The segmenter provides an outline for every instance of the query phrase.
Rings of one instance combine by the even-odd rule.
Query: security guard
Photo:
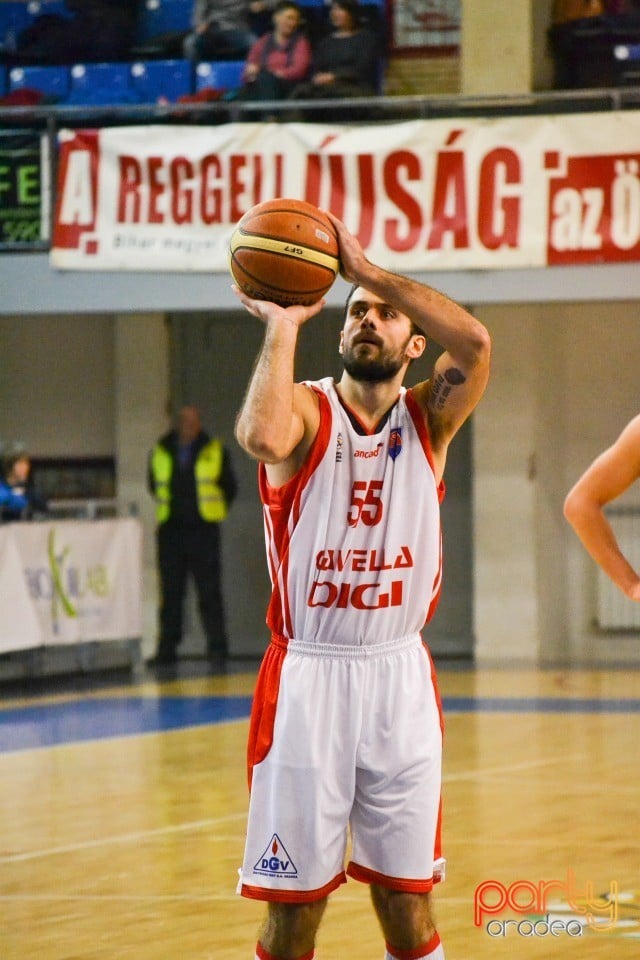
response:
[[[219,664],[225,661],[228,651],[221,583],[220,528],[236,495],[237,485],[229,455],[222,441],[211,437],[203,430],[199,410],[193,406],[184,406],[179,412],[175,429],[160,438],[149,458],[149,487],[156,500],[157,534],[157,552],[161,591],[159,644],[154,662],[160,665],[176,663],[177,648],[182,638],[184,599],[189,575],[193,575],[209,658]]]

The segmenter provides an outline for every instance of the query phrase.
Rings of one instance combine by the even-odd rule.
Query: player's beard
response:
[[[360,382],[377,383],[392,380],[402,368],[405,362],[404,346],[396,356],[387,352],[379,351],[375,357],[369,356],[367,352],[360,354],[356,353],[357,343],[344,349],[342,357],[345,370],[353,380]]]

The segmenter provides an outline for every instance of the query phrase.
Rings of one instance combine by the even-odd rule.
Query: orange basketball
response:
[[[258,204],[248,211],[238,223],[231,237],[229,248],[229,261],[231,273],[237,286],[250,298],[270,301],[285,306],[296,304],[310,305],[322,298],[334,282],[339,268],[339,246],[336,231],[328,217],[312,204],[299,200],[278,198]]]

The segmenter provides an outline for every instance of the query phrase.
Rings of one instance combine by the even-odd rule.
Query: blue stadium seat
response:
[[[15,41],[18,34],[33,22],[36,15],[30,11],[31,4],[17,0],[8,0],[8,2],[0,2],[0,49],[15,50]]]
[[[193,4],[193,0],[145,0],[139,21],[136,43],[141,44],[163,35],[173,33],[186,32],[190,29]]]
[[[30,0],[28,7],[31,18],[47,14],[53,14],[71,19],[75,14],[67,6],[65,0]]]
[[[46,98],[54,102],[65,100],[68,95],[70,87],[70,79],[69,68],[64,66],[27,66],[12,68],[9,72],[9,92],[21,89],[37,90],[45,94]]]
[[[129,63],[89,63],[73,65],[70,69],[70,91],[64,103],[68,105],[115,105],[141,102],[140,96],[133,86]]]
[[[617,85],[640,85],[640,44],[618,44],[613,48],[614,62],[614,77]]]
[[[153,60],[136,62],[131,65],[131,79],[132,85],[139,95],[141,102],[150,103],[156,103],[161,99],[174,102],[180,97],[191,93],[193,85],[193,73],[191,60]]]
[[[236,61],[204,61],[197,64],[195,72],[195,88],[196,92],[206,88],[226,91],[239,89],[245,62],[243,59]]]

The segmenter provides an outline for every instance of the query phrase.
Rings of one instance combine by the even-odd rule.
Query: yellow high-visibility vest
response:
[[[227,517],[228,505],[222,488],[219,482],[222,474],[223,456],[223,444],[219,439],[212,439],[198,453],[194,467],[198,508],[201,518],[208,522],[221,522]],[[156,500],[156,518],[158,523],[165,523],[171,515],[171,481],[174,465],[174,460],[170,452],[160,444],[154,448],[151,458],[151,470],[153,478]]]

